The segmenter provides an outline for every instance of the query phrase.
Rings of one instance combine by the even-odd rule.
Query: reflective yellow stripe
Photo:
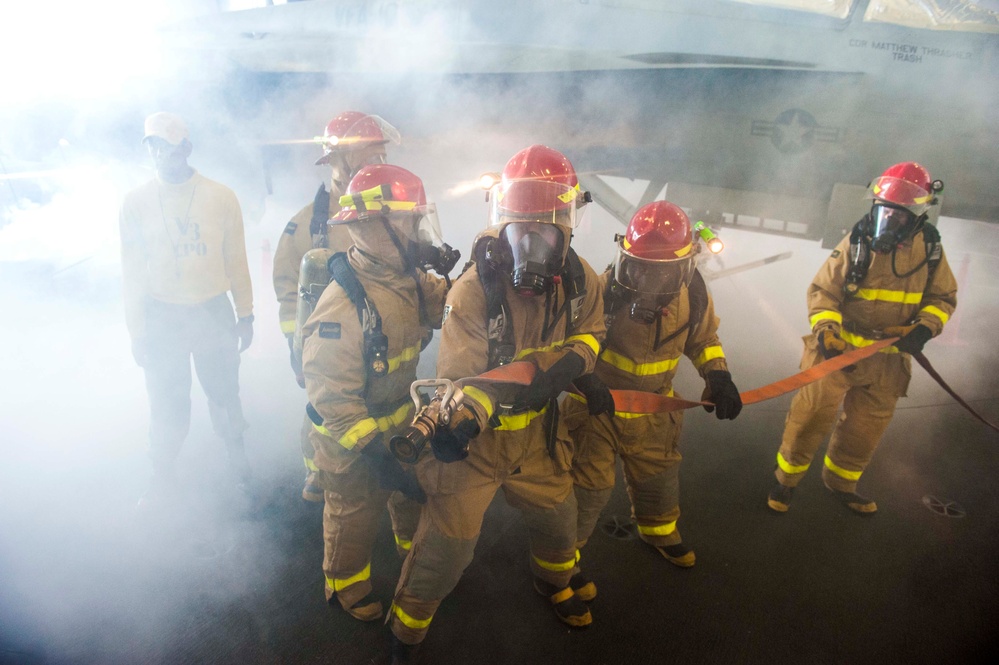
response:
[[[405,349],[396,357],[389,359],[388,364],[388,373],[391,373],[398,369],[401,364],[405,362],[410,361],[419,357],[420,349],[420,343]]]
[[[545,347],[531,348],[526,348],[517,353],[514,360],[519,360],[535,352],[548,352],[556,350],[561,346],[563,342],[558,342]]]
[[[609,349],[605,349],[600,355],[600,359],[616,368],[633,375],[638,376],[649,376],[664,373],[675,369],[679,361],[680,356],[655,362],[647,363],[636,363],[630,359]]]
[[[391,608],[396,617],[407,627],[416,630],[424,630],[429,626],[433,617],[423,620],[419,620],[412,617],[403,611],[400,607],[393,603]]]
[[[554,572],[562,572],[573,569],[580,559],[580,553],[577,549],[573,558],[565,562],[549,562],[542,560],[536,556],[531,555],[535,563],[542,568]]]
[[[464,386],[462,390],[465,396],[471,399],[483,407],[486,413],[486,417],[487,419],[491,418],[494,411],[494,408],[492,402],[487,394],[481,390],[473,386]]]
[[[870,340],[857,334],[844,330],[842,330],[840,334],[841,338],[848,343],[858,348],[864,347],[872,344],[877,340]],[[898,349],[894,346],[889,346],[878,351],[881,353],[898,353]]]
[[[719,358],[725,358],[724,351],[720,345],[706,347],[699,356],[695,359],[694,364],[696,368],[699,368],[711,360]]]
[[[494,428],[497,430],[512,431],[524,429],[529,426],[533,420],[547,411],[547,405],[539,411],[528,411],[524,413],[499,416],[500,425]]]
[[[673,533],[676,529],[676,521],[673,521],[666,524],[658,526],[644,526],[640,524],[638,525],[638,529],[641,534],[651,536],[665,536]]]
[[[937,317],[942,323],[946,324],[950,317],[947,313],[934,306],[929,305],[921,308],[921,313],[929,314]]]
[[[581,335],[573,335],[568,338],[565,343],[567,344],[574,341],[581,341],[591,348],[595,355],[600,353],[600,344],[594,336],[590,334],[583,334]]]
[[[281,321],[280,326],[282,333],[286,334],[290,334],[295,332],[296,326],[296,320],[289,320],[287,321]]]
[[[873,301],[880,301],[909,304],[917,304],[921,302],[923,295],[922,291],[918,293],[879,289],[861,289],[857,292],[856,297],[866,300]]]
[[[370,578],[371,567],[369,563],[362,571],[348,578],[344,579],[331,578],[326,576],[326,583],[328,587],[334,590],[334,592],[338,592],[352,585]]]
[[[375,419],[370,417],[361,420],[353,426],[339,439],[338,443],[346,449],[351,450],[358,442],[362,438],[370,434],[379,428]]]
[[[400,538],[397,533],[394,535],[397,546],[407,551],[411,549],[412,545],[412,541]]]
[[[782,456],[778,450],[777,457],[777,462],[779,467],[787,474],[795,474],[804,473],[809,468],[809,464],[797,466],[792,465],[782,457]]]
[[[862,474],[862,471],[850,471],[842,468],[833,463],[829,457],[825,455],[824,463],[827,469],[839,476],[847,480],[854,481],[859,480]]]
[[[400,425],[407,421],[412,404],[407,402],[390,415],[377,418],[366,418],[358,422],[343,435],[337,443],[349,450],[356,445],[358,441],[377,429],[383,432]],[[323,435],[333,437],[332,433],[322,425],[313,424],[314,428]]]
[[[817,324],[822,321],[832,321],[842,325],[842,315],[839,311],[825,310],[812,315],[809,320],[812,329],[814,329]]]
[[[314,472],[318,472],[319,468],[317,467],[312,459],[303,457],[304,463],[308,470]]]

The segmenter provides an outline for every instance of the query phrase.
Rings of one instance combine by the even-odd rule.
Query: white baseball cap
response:
[[[185,139],[189,139],[189,131],[183,120],[177,115],[166,112],[157,112],[145,118],[143,142],[152,137],[158,137],[173,145],[180,145]]]

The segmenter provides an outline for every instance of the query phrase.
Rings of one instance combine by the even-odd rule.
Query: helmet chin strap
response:
[[[403,245],[401,240],[395,232],[387,216],[383,214],[381,220],[384,228],[399,253],[402,263],[403,272],[411,277],[414,282],[418,299],[421,325],[426,325],[428,318],[425,303],[425,299],[418,276],[414,260],[406,250]]]

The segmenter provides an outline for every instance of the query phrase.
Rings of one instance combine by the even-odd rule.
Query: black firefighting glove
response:
[[[884,333],[890,337],[898,336],[902,338],[892,344],[902,352],[912,354],[916,354],[921,353],[926,343],[933,337],[933,333],[927,326],[920,324],[909,326],[898,326],[885,328]]]
[[[383,443],[383,437],[381,432],[360,450],[362,457],[368,464],[373,474],[377,478],[379,485],[382,489],[399,491],[407,497],[421,504],[426,502],[426,496],[414,475],[407,473]]]
[[[731,374],[727,371],[719,370],[712,370],[707,373],[706,378],[707,384],[700,400],[713,402],[714,406],[704,405],[705,410],[710,413],[717,407],[716,418],[734,420],[742,410],[742,401],[738,390],[731,378]]]
[[[569,351],[546,371],[537,371],[531,383],[520,392],[514,401],[513,406],[513,412],[540,411],[550,400],[559,396],[579,375],[585,367],[585,361],[576,353]]]
[[[290,364],[295,374],[296,381],[301,388],[305,388],[304,371],[303,372],[302,360],[296,355],[294,347],[294,334],[286,334],[290,356]]]
[[[442,462],[449,463],[464,460],[468,455],[469,442],[480,434],[480,429],[474,416],[463,420],[451,427],[438,427],[431,441],[431,445],[434,456]]]
[[[819,332],[817,337],[819,350],[825,359],[827,360],[840,355],[847,350],[847,344],[840,336],[838,330],[830,328],[825,328]]]
[[[238,318],[235,329],[240,342],[239,351],[241,353],[247,349],[252,342],[253,336],[253,324],[254,318],[252,314],[250,316]]]
[[[585,397],[587,401],[588,412],[592,417],[607,412],[612,418],[615,413],[615,403],[609,389],[595,374],[586,374],[576,378],[573,383]]]

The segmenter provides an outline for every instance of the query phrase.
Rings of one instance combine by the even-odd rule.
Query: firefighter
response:
[[[556,397],[578,376],[592,370],[603,334],[602,298],[594,271],[569,248],[578,208],[588,197],[580,192],[574,168],[559,151],[535,144],[513,155],[504,169],[501,183],[491,190],[490,225],[496,232],[483,234],[473,250],[475,262],[454,284],[446,305],[437,365],[438,377],[454,380],[471,377],[515,360],[531,362],[537,370],[529,387],[469,381],[459,383],[473,418],[451,430],[439,430],[417,465],[417,474],[428,498],[412,550],[403,567],[390,615],[395,663],[412,661],[440,602],[449,594],[472,559],[485,511],[500,487],[509,503],[523,511],[530,534],[530,564],[536,590],[551,601],[560,620],[575,628],[591,624],[591,614],[569,582],[577,566],[575,497],[572,491],[570,440],[558,414]]]
[[[606,388],[643,391],[673,397],[672,381],[682,354],[691,360],[707,385],[701,398],[715,404],[705,408],[721,419],[735,419],[743,405],[731,377],[717,332],[719,322],[703,278],[695,268],[699,245],[694,243],[688,216],[676,205],[667,201],[658,201],[642,207],[633,216],[623,236],[617,236],[618,250],[614,266],[601,276],[607,336],[594,373],[578,378],[574,385],[595,398],[571,393],[565,407],[566,420],[575,444],[573,471],[578,509],[578,548],[582,549],[592,533],[601,512],[610,497],[615,481],[616,455],[622,458],[626,486],[640,537],[676,566],[691,567],[695,562],[695,552],[684,543],[676,525],[680,515],[678,470],[682,459],[679,448],[682,411],[653,414],[628,413],[626,404],[616,408]]]
[[[857,493],[857,485],[892,417],[898,398],[905,396],[911,375],[911,354],[919,354],[929,340],[939,334],[955,310],[957,285],[946,258],[937,229],[926,222],[928,209],[937,202],[936,195],[944,187],[940,181],[932,181],[926,169],[914,161],[893,165],[871,183],[867,197],[873,200],[871,210],[837,246],[808,287],[807,297],[812,333],[804,338],[805,348],[800,367],[804,369],[854,348],[866,346],[883,337],[900,337],[897,342],[870,357],[802,388],[792,400],[777,458],[776,483],[768,495],[768,507],[780,513],[787,512],[795,489],[805,474],[822,440],[833,431],[822,467],[822,481],[838,500],[858,514],[873,514],[877,509],[876,502]],[[836,420],[841,403],[842,415]]]
[[[382,617],[383,607],[372,592],[370,565],[372,546],[387,501],[398,546],[408,551],[417,523],[423,493],[412,473],[406,473],[387,448],[389,437],[411,421],[414,407],[408,394],[429,329],[440,326],[446,292],[446,282],[423,271],[428,266],[445,275],[457,259],[439,250],[440,238],[435,206],[428,204],[421,179],[404,169],[393,165],[362,166],[339,200],[343,208],[329,221],[332,226],[346,228],[353,245],[344,253],[333,254],[329,268],[332,279],[302,331],[304,342],[303,367],[309,401],[307,411],[313,423],[310,439],[315,452],[314,463],[328,481],[323,518],[325,593],[331,605],[334,597],[351,616],[366,622]]]
[[[300,352],[295,352],[296,310],[298,306],[300,269],[304,255],[312,248],[329,248],[335,251],[346,251],[351,242],[345,226],[328,226],[327,221],[340,210],[339,199],[357,170],[366,165],[386,162],[386,145],[390,140],[399,144],[399,132],[381,118],[356,111],[346,111],[336,116],[326,125],[323,136],[317,139],[323,147],[323,155],[316,161],[316,165],[329,165],[332,171],[330,192],[321,184],[313,202],[302,209],[288,222],[278,242],[273,261],[273,283],[279,306],[280,326],[288,341],[292,367],[299,385],[304,388]],[[306,419],[302,430],[301,443],[307,474],[302,494],[306,501],[323,502],[323,493],[312,460],[312,448],[307,437],[312,424]]]
[[[135,362],[144,369],[151,410],[150,443],[154,480],[146,499],[172,486],[175,461],[190,427],[191,357],[208,400],[213,429],[225,442],[230,466],[239,484],[245,487],[251,475],[244,449],[243,433],[246,428],[241,406],[238,381],[239,353],[249,347],[253,336],[252,290],[246,255],[242,215],[236,196],[230,189],[201,175],[187,163],[192,150],[188,128],[179,116],[161,111],[146,118],[143,141],[155,165],[156,178],[125,195],[119,215],[125,313]],[[235,314],[227,292],[235,303]]]

